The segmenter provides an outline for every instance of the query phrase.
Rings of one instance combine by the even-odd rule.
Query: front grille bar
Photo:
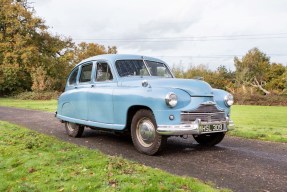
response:
[[[214,105],[216,104],[207,105],[203,104],[196,109],[191,111],[182,111],[181,116],[181,123],[187,123],[195,121],[197,119],[201,119],[201,121],[206,122],[220,121],[224,121],[226,119],[225,114],[226,113],[222,110],[216,109],[218,108]]]

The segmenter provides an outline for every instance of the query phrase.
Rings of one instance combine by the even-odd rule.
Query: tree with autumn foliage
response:
[[[94,44],[96,43],[90,43],[82,42],[75,46],[72,52],[73,54],[73,59],[72,61],[73,65],[77,64],[81,61],[89,57],[102,54],[115,54],[117,53],[117,49],[115,46],[111,47],[109,47],[109,45],[107,50],[104,45]]]
[[[110,47],[106,50],[105,46],[92,43],[80,43],[78,46],[73,43],[72,39],[50,34],[47,27],[42,19],[35,16],[35,12],[33,8],[26,0],[0,0],[0,95],[5,95],[25,91],[44,91],[57,90],[61,91],[65,85],[66,78],[72,67],[81,60],[94,55],[117,52],[116,47]]]
[[[47,30],[48,29],[43,20],[37,17],[33,16],[34,12],[33,8],[30,7],[26,0],[0,0],[0,63],[1,67],[0,69],[1,79],[0,90],[2,94],[8,94],[12,92],[19,92],[25,90],[49,90],[58,89],[61,85],[61,74],[58,73],[60,68],[61,69],[65,70],[67,62],[71,59],[70,50],[73,46],[71,39],[63,38],[51,35]]]
[[[236,95],[254,95],[252,94],[268,95],[272,94],[279,95],[287,94],[287,67],[279,63],[271,63],[270,58],[266,54],[262,52],[257,48],[253,48],[246,53],[242,58],[236,57],[234,59],[234,63],[236,70],[234,71],[227,70],[225,66],[221,66],[216,69],[218,70],[210,70],[207,66],[202,64],[197,66],[193,66],[186,70],[180,67],[173,67],[173,71],[176,77],[181,78],[201,78],[208,83],[213,87],[217,88],[224,89]]]
[[[233,83],[235,78],[235,73],[230,70],[229,70],[224,66],[222,65],[217,68],[218,69],[214,71],[208,68],[208,66],[203,64],[200,64],[200,65],[188,67],[190,68],[186,70],[183,70],[183,68],[173,66],[172,70],[173,72],[176,77],[179,78],[193,79],[193,78],[197,79],[201,79],[209,83],[212,87],[227,90],[229,91],[229,87],[233,87]]]
[[[246,87],[253,88],[257,91],[267,95],[271,93],[279,94],[282,93],[285,88],[287,80],[286,75],[286,67],[279,63],[271,63],[269,58],[266,54],[262,52],[257,48],[252,48],[254,49],[249,50],[246,55],[244,55],[241,59],[237,57],[234,58],[234,62],[236,69],[236,82],[235,86],[240,89],[241,88],[246,89]]]

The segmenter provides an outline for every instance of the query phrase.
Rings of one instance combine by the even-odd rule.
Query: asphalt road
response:
[[[0,120],[8,121],[12,123],[18,124],[48,135],[53,135],[63,140],[85,146],[94,149],[98,149],[104,153],[111,155],[121,155],[126,158],[153,167],[165,170],[174,174],[196,177],[204,181],[212,181],[219,187],[226,187],[236,191],[242,191],[246,192],[251,191],[274,191],[287,192],[287,144],[250,140],[227,136],[218,146],[210,148],[202,148],[190,137],[186,139],[171,136],[168,140],[168,144],[164,152],[157,156],[148,156],[138,153],[134,148],[131,139],[122,136],[85,129],[83,138],[74,138],[68,137],[65,133],[64,126],[54,117],[52,113],[37,111],[4,107],[0,107]]]

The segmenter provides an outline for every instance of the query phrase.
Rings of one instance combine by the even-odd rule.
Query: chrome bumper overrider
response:
[[[189,124],[169,125],[159,125],[157,129],[157,132],[162,135],[185,135],[202,134],[218,132],[224,132],[228,131],[228,129],[232,128],[234,125],[233,121],[228,118],[226,118],[226,121],[221,121],[207,122],[203,122],[199,119],[197,119],[191,123]],[[224,125],[224,126],[223,130],[217,131],[207,132],[203,132],[202,127],[202,126],[207,125],[217,125],[220,124]]]

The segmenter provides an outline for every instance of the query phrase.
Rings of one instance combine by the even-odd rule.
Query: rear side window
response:
[[[91,81],[92,65],[93,64],[86,64],[88,65],[83,65],[82,68],[80,77],[79,82],[83,83],[84,82],[89,82]]]
[[[110,67],[109,66],[107,63],[97,63],[96,79],[96,81],[109,81],[113,79],[113,78]]]
[[[78,66],[77,69],[74,70],[70,76],[69,83],[69,85],[73,85],[76,84],[77,75],[79,70]]]

